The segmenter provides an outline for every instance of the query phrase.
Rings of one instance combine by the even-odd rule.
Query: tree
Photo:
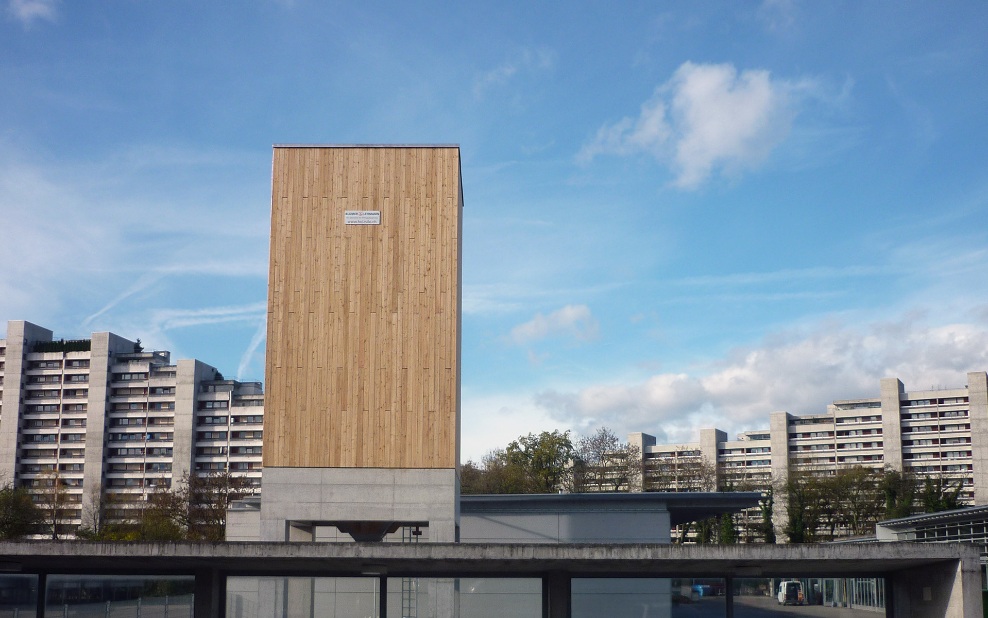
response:
[[[878,485],[884,502],[884,511],[883,518],[888,519],[894,519],[906,517],[913,514],[917,493],[917,484],[915,478],[910,474],[889,468],[885,468]]]
[[[509,494],[534,493],[527,472],[520,462],[510,460],[504,449],[497,449],[486,454],[479,464],[469,461],[461,467],[461,493],[468,494]]]
[[[37,498],[37,505],[42,514],[42,524],[43,528],[52,540],[58,540],[62,523],[67,519],[68,499],[68,493],[66,487],[57,470],[49,470],[41,477],[39,490],[36,494]]]
[[[42,513],[34,503],[29,492],[23,488],[16,488],[8,484],[0,488],[0,540],[11,540],[21,538],[36,531],[37,527],[42,522]]]
[[[729,513],[723,513],[719,518],[719,525],[717,539],[719,544],[736,544],[738,541],[738,534],[733,514]]]
[[[809,543],[815,541],[817,532],[821,522],[819,482],[817,478],[808,473],[793,469],[789,471],[782,488],[786,499],[787,518],[785,532],[789,543]]]
[[[712,491],[716,489],[717,470],[715,466],[701,456],[681,456],[665,461],[656,461],[650,464],[649,481],[645,490],[650,491],[694,492]],[[678,447],[677,451],[683,450],[687,447]]]
[[[246,478],[235,476],[228,472],[221,472],[202,476],[187,473],[173,489],[160,488],[148,496],[147,503],[133,523],[107,526],[95,538],[102,540],[128,540],[159,541],[182,540],[216,542],[224,540],[227,509],[232,501],[243,498],[251,493],[251,486]]]
[[[528,480],[531,493],[553,493],[568,486],[574,450],[568,431],[562,433],[557,430],[552,432],[545,431],[538,435],[529,434],[511,442],[505,450],[505,457],[508,464],[520,466]]]
[[[761,513],[761,521],[758,527],[763,539],[766,544],[776,544],[776,537],[774,521],[774,491],[770,486],[763,495],[763,497],[759,504],[759,508]]]
[[[963,488],[963,479],[952,479],[944,475],[925,477],[919,499],[924,513],[934,513],[959,508],[959,502],[960,494]]]
[[[579,439],[574,451],[573,478],[574,491],[629,491],[640,483],[642,469],[641,451],[637,446],[626,443],[621,443],[614,433],[607,427],[602,427],[592,434]]]
[[[177,502],[173,519],[185,532],[187,540],[222,541],[225,537],[226,514],[231,502],[244,498],[252,492],[249,479],[226,472],[221,472],[202,476],[194,474],[186,474],[181,481],[178,491],[174,492]]]

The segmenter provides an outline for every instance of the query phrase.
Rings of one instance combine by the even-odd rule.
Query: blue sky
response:
[[[831,400],[875,395],[880,377],[897,376],[913,389],[964,385],[966,371],[988,369],[988,4],[981,2],[646,2],[336,3],[311,1],[185,2],[3,0],[0,30],[0,320],[28,319],[69,338],[107,329],[182,358],[199,357],[234,378],[262,379],[272,143],[458,143],[461,147],[464,188],[463,453],[474,459],[524,433],[547,429],[644,431],[673,442],[694,439],[699,428],[717,426],[731,433],[767,426],[769,412],[820,413]]]

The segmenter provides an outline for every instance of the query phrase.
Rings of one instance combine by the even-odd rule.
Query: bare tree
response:
[[[639,486],[642,473],[642,458],[640,449],[635,445],[621,442],[609,428],[603,427],[591,435],[580,438],[575,449],[574,466],[574,491],[628,491]]]
[[[644,489],[648,491],[692,492],[715,491],[717,474],[715,465],[703,458],[698,451],[691,450],[687,447],[677,447],[677,456],[664,460],[653,460],[646,462]]]
[[[40,480],[41,484],[35,494],[37,496],[36,503],[42,514],[41,520],[43,528],[52,540],[58,540],[60,529],[67,518],[68,502],[68,494],[66,487],[57,470],[51,470],[45,472]]]

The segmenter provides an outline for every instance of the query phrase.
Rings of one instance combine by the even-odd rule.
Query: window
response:
[[[113,381],[123,382],[130,381],[143,381],[148,379],[148,373],[122,373],[118,374],[113,374]]]
[[[115,418],[111,420],[111,426],[143,426],[146,419],[140,418]]]
[[[221,432],[215,431],[213,432],[207,431],[203,432],[197,432],[197,439],[202,440],[225,440],[227,437],[227,432]]]
[[[200,417],[199,422],[200,425],[226,425],[229,417],[223,416],[217,416],[215,417],[209,416],[205,417]]]
[[[201,401],[199,407],[200,410],[211,409],[228,409],[228,401]]]

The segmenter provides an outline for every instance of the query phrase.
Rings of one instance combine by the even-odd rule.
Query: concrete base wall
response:
[[[959,618],[982,617],[981,573],[978,560],[967,558],[951,563],[939,563],[917,568],[900,571],[892,576],[893,600],[892,612],[888,615],[901,616]]]
[[[594,512],[570,512],[463,514],[461,518],[461,542],[468,543],[670,543],[670,517],[667,511],[639,511],[635,512],[609,512],[605,518]]]
[[[455,469],[312,468],[280,468],[266,467],[263,472],[258,541],[315,540],[315,527],[340,522],[392,522],[400,524],[428,524],[428,539],[433,542],[455,542],[457,538],[458,512],[458,485]],[[245,541],[250,518],[246,515],[235,523],[234,535]]]

